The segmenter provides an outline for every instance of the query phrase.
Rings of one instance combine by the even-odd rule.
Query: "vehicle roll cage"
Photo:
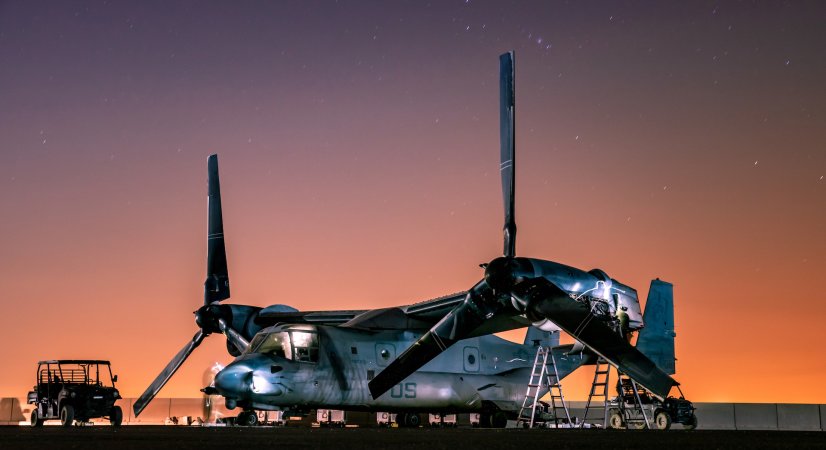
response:
[[[38,371],[37,378],[38,384],[89,384],[94,380],[99,385],[102,383],[100,366],[105,365],[108,371],[109,378],[113,384],[116,380],[111,371],[110,362],[105,360],[46,360],[38,362]],[[63,368],[62,365],[78,365],[82,368]],[[94,378],[90,372],[91,366],[95,366]],[[41,367],[46,364],[46,368]],[[57,366],[52,369],[52,365]]]

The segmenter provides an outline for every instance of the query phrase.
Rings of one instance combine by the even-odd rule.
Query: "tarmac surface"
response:
[[[343,448],[366,449],[440,449],[463,450],[495,448],[528,450],[541,448],[562,449],[607,448],[701,448],[705,449],[730,448],[762,449],[767,448],[826,448],[826,432],[758,431],[659,431],[478,429],[467,428],[449,429],[420,428],[416,429],[347,428],[343,429],[272,427],[247,428],[243,427],[128,426],[115,429],[104,426],[64,428],[53,426],[36,428],[9,426],[0,428],[0,449],[53,449],[60,448],[125,450],[136,449],[265,449],[276,448],[293,450],[308,448],[333,450]]]

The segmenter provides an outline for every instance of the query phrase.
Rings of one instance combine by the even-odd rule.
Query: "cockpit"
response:
[[[303,325],[291,325],[287,327],[279,326],[266,328],[255,335],[245,353],[261,353],[279,357],[298,362],[309,362],[314,363],[318,362],[319,349],[318,334],[315,326]]]

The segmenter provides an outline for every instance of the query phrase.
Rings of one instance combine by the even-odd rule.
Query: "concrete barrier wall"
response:
[[[785,430],[826,431],[826,405],[810,404],[713,403],[695,403],[698,420],[698,429],[715,430]],[[124,424],[135,425],[153,425],[164,424],[169,417],[204,417],[208,410],[210,416],[207,421],[212,422],[221,417],[237,415],[237,411],[230,411],[225,408],[222,399],[215,400],[207,409],[203,398],[155,398],[137,419],[132,412],[132,406],[135,399],[129,398],[117,401],[124,413]],[[32,406],[25,403],[25,398],[0,398],[0,425],[16,425],[28,422]],[[576,401],[568,403],[571,415],[582,419],[586,402]],[[601,411],[591,413],[588,422],[601,422]],[[674,429],[680,429],[681,425],[675,425]]]
[[[153,425],[164,424],[168,418],[173,417],[179,418],[187,416],[193,418],[199,417],[204,418],[205,414],[209,414],[208,421],[215,422],[217,418],[237,415],[238,411],[230,411],[225,408],[223,400],[214,398],[211,405],[206,405],[204,398],[156,398],[146,407],[139,417],[134,417],[133,409],[134,398],[127,398],[116,401],[123,411],[123,423],[133,425]],[[26,398],[0,398],[0,425],[17,425],[23,422],[28,423],[33,406],[25,403]],[[104,420],[96,420],[92,422],[107,422]]]
[[[32,409],[30,405],[25,405],[25,399],[11,398],[0,398],[0,425],[7,424],[16,424],[21,421],[28,421],[30,413]]]
[[[748,404],[734,403],[734,412],[736,429],[741,430],[778,430],[777,405],[773,404]]]
[[[814,431],[823,430],[821,422],[822,421],[821,410],[824,405],[796,404],[777,404],[778,422],[778,428],[782,430],[799,430]]]
[[[820,428],[822,431],[826,431],[826,405],[820,405],[819,409],[820,415]]]
[[[694,403],[698,420],[698,429],[715,430],[788,430],[811,431],[826,431],[826,405],[810,404],[770,404],[748,403]],[[569,411],[572,417],[583,418],[586,402],[575,401],[568,403]],[[602,423],[602,409],[590,412],[587,422],[592,423]],[[674,424],[674,429],[681,429],[682,425]]]
[[[726,403],[695,403],[696,410],[695,413],[698,419],[698,429],[734,430],[737,429],[735,418],[735,411],[734,404]]]

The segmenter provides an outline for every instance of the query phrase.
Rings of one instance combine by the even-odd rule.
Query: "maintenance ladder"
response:
[[[563,396],[561,384],[552,348],[539,345],[537,350],[524,401],[519,413],[517,425],[528,423],[528,428],[533,428],[535,423],[537,405],[539,401],[539,394],[544,380],[548,386],[551,402],[551,409],[555,426],[558,427],[563,413],[566,421],[570,424],[570,415]],[[529,419],[525,414],[526,410],[530,412]]]
[[[579,425],[580,429],[584,427],[588,418],[588,413],[592,410],[600,409],[600,406],[591,406],[595,398],[602,397],[601,407],[603,411],[603,428],[606,428],[608,423],[608,386],[610,378],[611,365],[603,358],[599,356],[596,362],[594,377],[582,421]]]
[[[651,420],[646,412],[646,409],[643,404],[643,398],[649,405],[651,402],[651,395],[646,389],[639,385],[630,377],[623,373],[618,371],[618,380],[620,391],[620,405],[622,412],[624,421],[629,425],[634,424],[642,425],[643,421],[645,429],[651,429]],[[634,404],[631,408],[627,407],[630,403]],[[640,415],[642,416],[642,421],[638,420]]]

